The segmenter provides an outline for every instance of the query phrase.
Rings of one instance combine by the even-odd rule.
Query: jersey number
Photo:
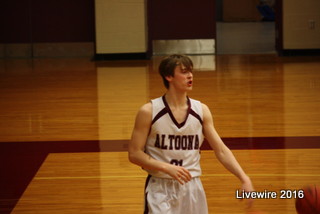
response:
[[[183,164],[183,160],[182,159],[180,160],[172,159],[170,163],[173,165],[180,166],[184,165]]]

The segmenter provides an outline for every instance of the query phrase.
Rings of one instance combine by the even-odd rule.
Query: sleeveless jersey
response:
[[[200,148],[204,139],[202,125],[203,117],[202,106],[200,102],[187,97],[188,107],[186,118],[182,123],[178,123],[174,117],[166,101],[164,96],[152,100],[152,123],[145,147],[145,152],[153,158],[163,162],[181,166],[188,170],[193,178],[201,175],[200,160]],[[147,170],[148,173],[153,176],[163,178],[171,178],[168,174],[158,171]]]

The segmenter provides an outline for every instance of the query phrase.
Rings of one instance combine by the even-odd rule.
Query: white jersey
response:
[[[152,100],[152,124],[145,148],[145,152],[153,158],[164,162],[182,166],[188,170],[193,177],[201,176],[200,157],[200,148],[204,139],[202,125],[203,117],[202,106],[199,101],[188,98],[188,106],[187,115],[184,121],[179,124],[174,117],[166,101],[164,96]],[[155,177],[166,178],[172,178],[164,172],[146,170],[149,174]]]

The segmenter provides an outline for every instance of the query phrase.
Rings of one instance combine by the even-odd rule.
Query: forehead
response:
[[[193,65],[191,64],[177,63],[176,65],[176,69],[188,70],[192,70],[193,69]]]
[[[189,68],[182,64],[180,64],[176,66],[173,72],[173,75],[187,71],[193,72],[192,67],[189,67]]]

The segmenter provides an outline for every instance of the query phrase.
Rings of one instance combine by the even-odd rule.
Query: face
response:
[[[167,79],[170,83],[170,87],[174,87],[176,89],[183,91],[191,91],[193,86],[193,71],[189,69],[189,70],[183,65],[182,64],[177,66],[176,67],[174,71],[174,76],[171,76],[167,77]]]

